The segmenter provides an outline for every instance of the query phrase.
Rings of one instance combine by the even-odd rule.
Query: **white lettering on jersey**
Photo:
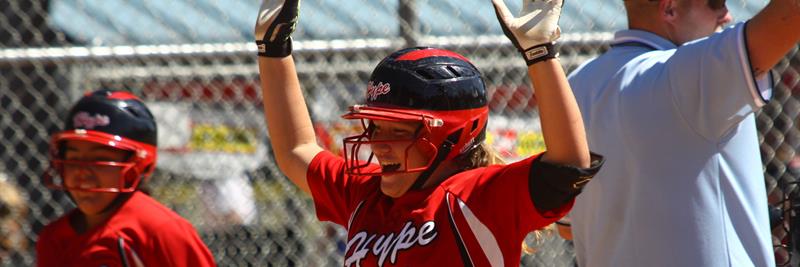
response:
[[[378,266],[382,266],[388,256],[391,263],[395,265],[398,252],[409,249],[416,245],[424,246],[432,242],[438,234],[435,225],[435,221],[427,221],[420,226],[419,229],[410,221],[405,224],[403,228],[399,233],[378,234],[369,234],[365,231],[361,231],[357,233],[348,241],[346,251],[348,253],[353,249],[352,254],[345,259],[344,266],[355,266],[359,267],[362,260],[367,257],[369,252],[378,257]]]

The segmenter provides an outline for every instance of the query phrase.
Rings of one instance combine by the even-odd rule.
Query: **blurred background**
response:
[[[299,191],[278,171],[271,154],[262,111],[252,30],[260,2],[254,0],[8,0],[0,2],[0,188],[0,266],[33,266],[35,259],[34,245],[41,227],[74,207],[64,193],[45,188],[39,176],[47,166],[48,136],[63,126],[63,114],[82,93],[102,88],[127,89],[144,98],[159,122],[159,165],[149,185],[154,197],[193,223],[221,266],[341,266],[346,234],[341,227],[317,221],[310,198]],[[534,95],[526,74],[525,64],[509,41],[503,36],[489,0],[303,0],[293,53],[321,144],[338,153],[342,137],[355,133],[354,127],[338,119],[348,106],[362,101],[363,90],[372,68],[387,54],[402,47],[420,45],[444,47],[466,55],[482,70],[489,88],[491,113],[488,141],[511,162],[543,150]],[[779,266],[797,266],[800,223],[794,210],[800,164],[796,151],[800,143],[798,128],[800,56],[795,48],[775,69],[779,81],[772,101],[758,115],[763,164],[772,211],[776,259]],[[561,61],[567,71],[606,50],[613,31],[627,27],[622,2],[617,0],[566,1],[562,18]],[[571,243],[553,234],[532,243],[539,251],[523,257],[521,266],[575,266]],[[767,0],[729,0],[727,5],[737,22],[750,17],[766,4]],[[512,10],[519,10],[519,1],[508,2]]]

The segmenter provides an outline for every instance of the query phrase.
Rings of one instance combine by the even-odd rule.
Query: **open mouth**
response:
[[[399,170],[401,165],[399,164],[401,163],[386,163],[388,164],[383,164],[381,165],[383,173],[384,172],[393,172]]]

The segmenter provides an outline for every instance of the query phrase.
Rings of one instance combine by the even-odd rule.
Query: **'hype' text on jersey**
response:
[[[346,253],[346,258],[344,262],[344,266],[361,266],[361,261],[367,257],[367,253],[371,253],[378,257],[378,266],[382,266],[388,255],[390,263],[395,264],[398,252],[409,249],[416,245],[423,246],[430,244],[437,236],[436,226],[434,221],[428,221],[422,224],[418,229],[411,221],[407,221],[400,233],[376,234],[370,234],[364,231],[360,231],[351,237],[347,244]]]

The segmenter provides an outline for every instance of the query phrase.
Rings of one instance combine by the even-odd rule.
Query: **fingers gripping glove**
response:
[[[265,57],[284,57],[290,55],[292,50],[292,44],[291,35],[295,28],[298,20],[300,0],[263,0],[258,16],[255,28],[255,33],[256,43],[258,47],[258,55]]]
[[[512,42],[522,54],[528,66],[547,59],[555,58],[557,55],[553,45],[560,35],[560,30],[558,22],[563,4],[563,0],[523,0],[523,7],[518,18],[513,16],[505,4],[503,0],[492,0],[498,19],[505,34]]]

